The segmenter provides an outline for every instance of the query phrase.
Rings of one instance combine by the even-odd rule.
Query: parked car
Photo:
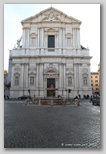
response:
[[[27,95],[22,96],[18,97],[18,99],[27,99],[27,98],[31,99],[31,97]]]
[[[92,105],[99,105],[100,107],[100,96],[98,94],[94,94],[92,98]]]

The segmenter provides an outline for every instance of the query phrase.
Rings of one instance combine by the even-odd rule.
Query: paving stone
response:
[[[70,105],[62,106],[61,105],[52,107],[48,105],[32,105],[26,106],[22,103],[7,101],[4,104],[4,147],[7,148],[100,148],[100,106],[94,106],[87,100],[81,100],[81,104],[79,107]]]

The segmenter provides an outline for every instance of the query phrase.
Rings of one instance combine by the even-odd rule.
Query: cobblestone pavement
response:
[[[5,101],[4,106],[4,147],[7,148],[100,148],[100,106],[94,106],[87,100],[83,100],[82,99],[80,107],[73,105],[65,105],[67,106],[56,105],[52,107],[48,105],[41,105],[43,106],[36,105],[32,105],[26,106],[20,101]]]

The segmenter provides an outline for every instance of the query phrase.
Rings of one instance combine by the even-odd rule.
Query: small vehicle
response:
[[[27,95],[22,96],[18,97],[18,99],[27,99],[27,98],[31,99],[31,97]]]
[[[62,98],[62,96],[60,95],[58,95],[58,98]]]
[[[98,94],[94,94],[92,98],[92,105],[96,105],[100,106],[100,96]]]

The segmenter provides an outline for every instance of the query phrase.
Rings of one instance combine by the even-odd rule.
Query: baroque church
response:
[[[10,50],[9,65],[10,63],[9,72],[9,78],[11,79],[10,98],[16,98],[20,96],[27,95],[39,97],[50,97],[51,93],[50,88],[54,89],[52,95],[52,96],[57,97],[60,95],[65,98],[69,97],[72,98],[79,95],[83,98],[83,95],[91,95],[92,93],[91,87],[90,64],[90,59],[92,58],[89,53],[89,49],[83,47],[80,43],[80,29],[81,21],[70,16],[52,7],[44,10],[37,14],[26,19],[21,21],[23,32],[22,36],[17,42],[17,46]]]

